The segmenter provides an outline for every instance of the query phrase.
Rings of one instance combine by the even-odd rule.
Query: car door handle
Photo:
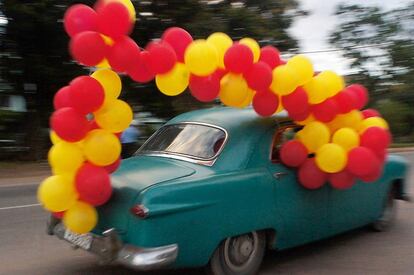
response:
[[[273,177],[279,180],[280,179],[284,176],[288,175],[288,173],[286,172],[277,172],[273,174]]]

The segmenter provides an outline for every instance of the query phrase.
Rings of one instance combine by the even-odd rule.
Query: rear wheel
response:
[[[220,275],[249,275],[256,274],[261,264],[264,255],[266,244],[265,235],[261,232],[251,232],[251,233],[229,238],[222,242],[215,252],[210,262],[209,269],[209,274]]]
[[[383,211],[381,217],[372,224],[373,229],[376,231],[381,232],[389,230],[393,225],[395,223],[397,211],[397,207],[395,199],[395,190],[394,188],[390,188],[390,190],[387,195],[386,199],[384,203]]]

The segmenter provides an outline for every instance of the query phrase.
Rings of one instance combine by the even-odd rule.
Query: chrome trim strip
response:
[[[229,136],[227,130],[219,126],[207,123],[186,121],[172,124],[167,124],[163,126],[152,135],[141,147],[134,155],[142,155],[162,157],[181,160],[197,164],[208,166],[213,166],[227,143]],[[205,126],[218,129],[225,133],[225,139],[219,150],[217,152],[213,157],[206,159],[196,157],[183,154],[167,152],[158,152],[150,153],[141,152],[141,150],[149,141],[155,135],[165,127],[170,126],[177,125],[181,125],[181,124]]]

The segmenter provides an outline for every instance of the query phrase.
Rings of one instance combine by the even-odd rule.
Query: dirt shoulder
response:
[[[26,184],[34,184],[39,183],[45,178],[50,175],[50,168],[47,162],[0,162],[0,185]]]

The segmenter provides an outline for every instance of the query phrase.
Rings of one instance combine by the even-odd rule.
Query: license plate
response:
[[[83,249],[88,250],[90,249],[93,237],[91,235],[85,234],[79,234],[69,231],[71,230],[66,230],[64,235],[64,239],[73,244]]]

